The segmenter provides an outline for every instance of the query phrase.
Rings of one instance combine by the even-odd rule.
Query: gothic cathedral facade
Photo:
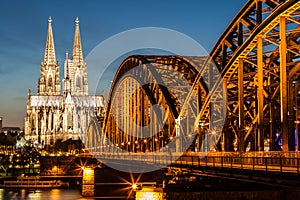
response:
[[[89,95],[88,92],[87,66],[83,58],[83,56],[78,17],[76,19],[74,40],[72,54],[70,60],[67,52],[64,64],[64,77],[62,81],[63,87],[63,91],[61,91],[60,71],[60,67],[56,58],[52,28],[52,20],[49,16],[48,23],[48,30],[44,58],[40,66],[40,77],[38,81],[38,90],[37,94],[31,94],[30,89],[28,93],[27,110],[25,121],[25,138],[44,147],[49,145],[53,145],[58,140],[64,141],[69,139],[76,140],[82,140],[84,143],[84,137],[90,121],[92,117],[101,117],[104,113],[104,96],[93,95]]]

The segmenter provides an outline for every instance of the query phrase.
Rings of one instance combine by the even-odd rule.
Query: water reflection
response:
[[[38,190],[24,189],[0,189],[0,200],[49,200],[62,200],[60,199],[67,200],[76,200],[76,199],[80,200],[84,200],[85,199],[81,197],[81,194],[79,190],[67,189],[56,189],[42,190],[36,189]]]

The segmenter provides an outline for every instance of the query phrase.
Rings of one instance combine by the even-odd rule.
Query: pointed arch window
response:
[[[76,79],[76,86],[77,88],[81,88],[81,81],[80,76],[77,76]]]
[[[67,121],[67,125],[70,129],[73,125],[73,114],[71,110],[69,110],[67,114],[68,116]]]
[[[33,114],[31,116],[31,123],[32,129],[33,131],[36,127],[36,116],[37,115]]]
[[[52,76],[49,76],[48,81],[48,86],[51,87],[52,87],[52,81],[53,83]]]

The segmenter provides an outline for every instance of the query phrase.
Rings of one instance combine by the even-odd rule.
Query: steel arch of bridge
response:
[[[300,69],[299,59],[300,23],[300,2],[296,0],[282,1],[273,0],[255,1],[249,0],[234,18],[223,33],[205,61],[201,57],[201,65],[195,64],[189,59],[179,56],[131,56],[124,60],[118,69],[110,91],[115,89],[118,81],[127,72],[135,66],[149,64],[154,65],[160,63],[175,67],[179,62],[182,67],[178,71],[193,85],[190,91],[180,91],[188,96],[182,106],[191,105],[193,113],[187,113],[192,115],[196,122],[204,124],[210,122],[212,112],[216,112],[220,117],[224,111],[227,116],[222,130],[222,135],[216,148],[229,151],[236,150],[242,151],[249,150],[264,150],[268,145],[271,150],[277,150],[281,148],[285,151],[294,150],[298,147],[298,125],[300,121],[299,111],[300,97],[299,79]],[[177,97],[173,94],[161,87],[152,85],[139,92],[150,101],[160,101],[170,113],[167,133],[168,137],[174,136],[176,115],[183,116],[187,114],[176,106]],[[123,134],[107,131],[112,127],[109,125],[112,106],[112,91],[108,100],[107,113],[104,122],[103,133],[116,143],[129,142]],[[227,96],[226,110],[222,111],[221,106],[217,102],[225,88]],[[211,63],[216,65],[219,73],[210,73]],[[199,144],[203,139],[200,133],[195,141]],[[206,85],[204,80],[208,75],[211,79]],[[197,101],[190,102],[193,96],[197,97]],[[210,110],[213,102],[215,111]],[[282,139],[282,148],[278,143]],[[160,70],[157,77],[162,75]],[[138,77],[131,77],[132,81]]]
[[[176,121],[181,111],[181,107],[184,100],[180,101],[181,96],[187,95],[198,73],[199,68],[199,62],[203,62],[205,58],[197,58],[193,60],[198,64],[187,62],[192,58],[185,58],[178,56],[141,56],[137,55],[128,57],[123,61],[118,70],[113,81],[107,105],[108,105],[103,130],[103,134],[116,146],[128,151],[138,152],[143,151],[156,151],[167,146],[172,139],[176,137]],[[150,122],[162,124],[162,128],[152,124],[151,135],[137,135],[137,128],[130,125],[130,120],[142,127],[147,126]],[[203,79],[201,79],[194,93],[200,93],[198,100],[203,102],[206,97],[208,89]],[[155,111],[151,115],[150,111],[151,107],[156,104],[165,109],[165,115],[163,116]],[[180,78],[186,80],[189,85],[182,85]],[[174,92],[166,86],[170,86],[177,91]],[[194,138],[190,138],[192,141]]]
[[[294,150],[294,131],[298,132],[298,85],[299,79],[297,75],[299,71],[299,13],[300,1],[291,0],[289,1],[248,1],[226,29],[213,49],[210,54],[211,57],[217,66],[221,74],[220,78],[226,83],[227,97],[227,116],[223,131],[223,135],[222,142],[224,150],[233,150],[235,145],[241,152],[246,150],[245,143],[250,144],[251,150],[263,150],[264,145],[271,145],[271,150],[278,148],[278,140],[282,138],[283,146],[283,151]],[[217,85],[215,85],[211,96],[207,99],[200,112],[199,117],[205,116],[205,110],[209,109],[210,100],[217,92]],[[201,77],[201,72],[197,77]]]

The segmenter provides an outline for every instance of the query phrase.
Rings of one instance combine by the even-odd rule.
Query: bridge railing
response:
[[[254,152],[246,153],[226,152],[222,152],[210,153],[206,155],[205,153],[186,153],[182,155],[179,153],[162,152],[160,153],[134,153],[134,154],[126,152],[127,153],[96,153],[92,155],[100,160],[128,160],[145,162],[149,164],[158,164],[167,166],[170,165],[175,165],[183,167],[198,167],[230,169],[252,170],[253,171],[278,172],[282,173],[284,172],[299,173],[300,167],[300,154],[297,152]],[[92,154],[82,154],[79,156],[84,156],[88,155],[90,158]]]
[[[281,172],[279,173],[288,172],[295,173],[299,174],[300,163],[300,159],[298,155],[291,153],[293,154],[288,155],[292,157],[287,157],[288,154],[283,155],[281,154],[271,156],[271,154],[267,155],[260,156],[257,154],[250,155],[236,154],[231,154],[219,155],[217,154],[213,155],[209,155],[203,158],[195,159],[195,156],[185,155],[179,158],[175,163],[184,166],[194,167],[194,166],[215,168],[230,169],[237,169],[257,171],[257,170],[261,171],[270,172]]]

